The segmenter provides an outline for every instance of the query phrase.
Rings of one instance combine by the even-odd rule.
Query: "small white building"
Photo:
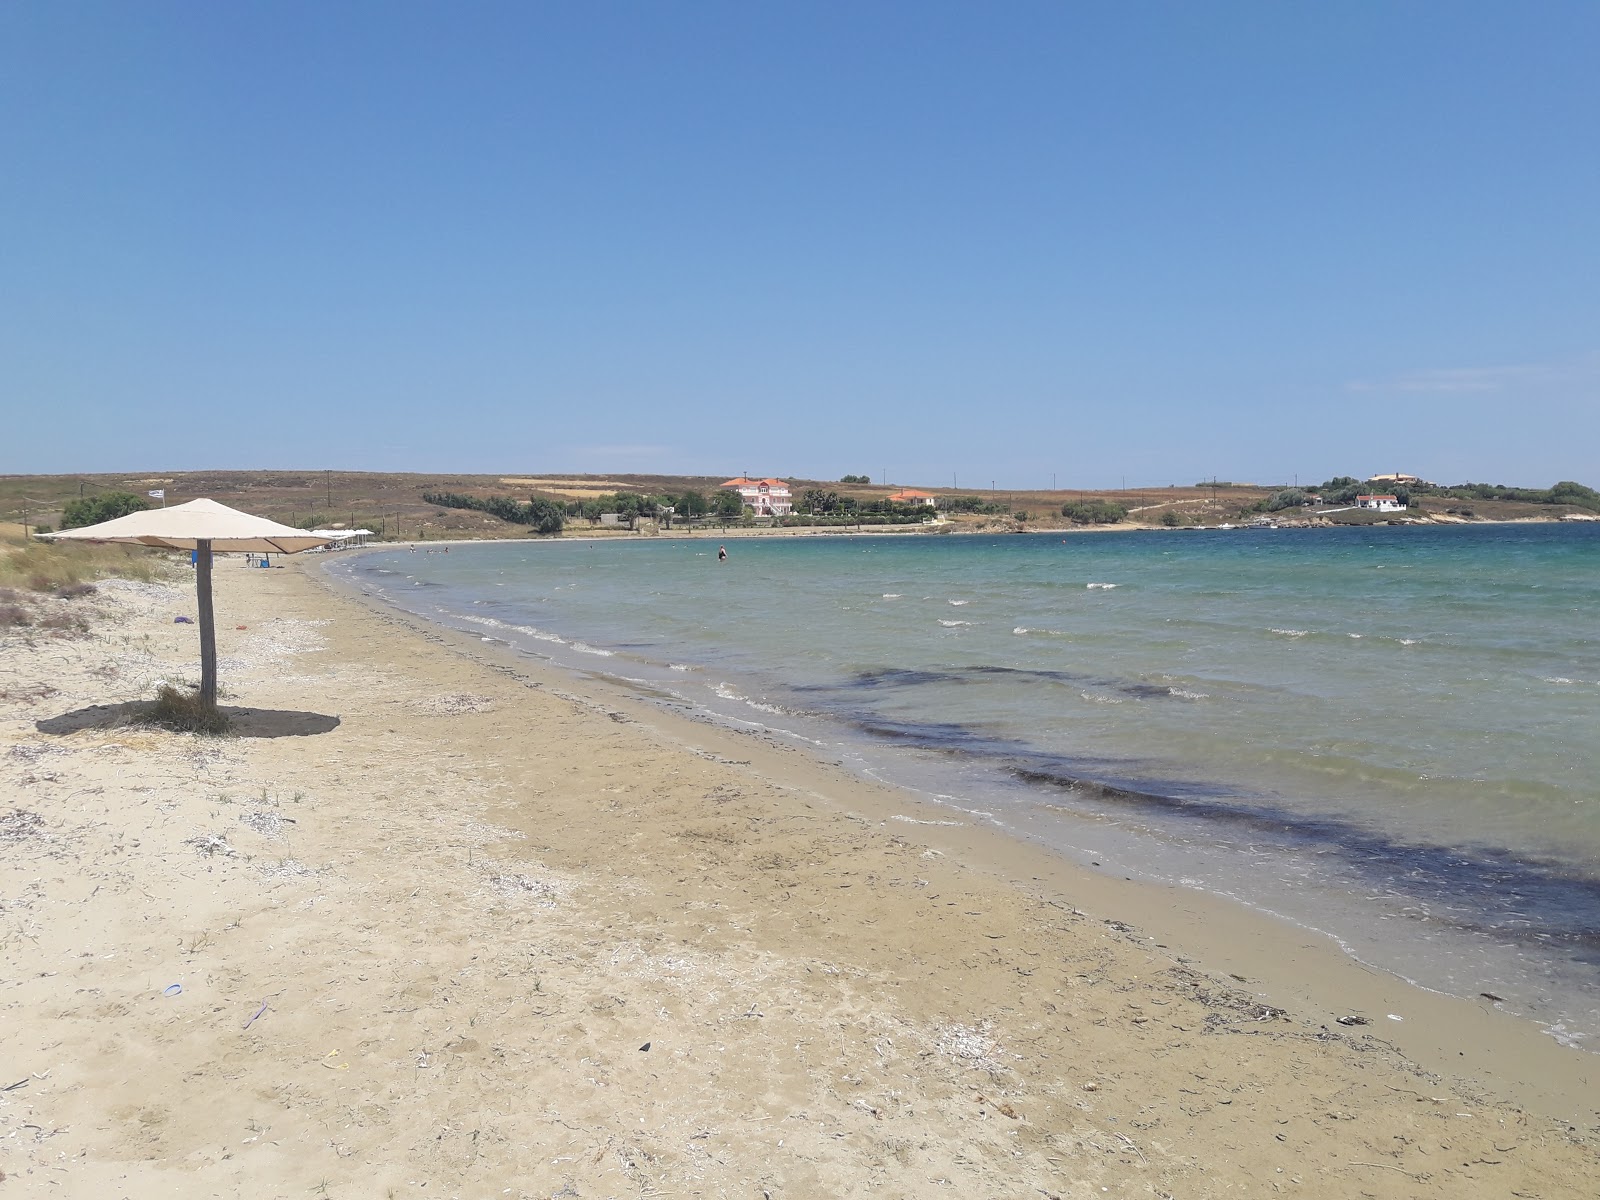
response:
[[[937,498],[932,494],[912,489],[904,489],[888,496],[888,500],[897,504],[918,505],[932,508],[937,506]]]
[[[1406,511],[1407,505],[1401,502],[1396,495],[1388,494],[1365,494],[1356,496],[1356,505],[1360,508],[1386,512],[1399,511]]]
[[[792,495],[788,486],[783,480],[767,478],[757,480],[741,477],[726,482],[719,487],[737,491],[744,505],[751,508],[757,516],[786,516],[792,511]]]

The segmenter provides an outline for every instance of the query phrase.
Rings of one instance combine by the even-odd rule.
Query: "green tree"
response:
[[[1367,490],[1362,482],[1348,476],[1339,476],[1329,480],[1318,489],[1327,503],[1334,504],[1344,504],[1352,502],[1357,495]]]
[[[679,515],[685,517],[703,517],[709,510],[709,502],[704,494],[695,490],[688,490],[677,497],[675,506]]]
[[[738,518],[742,515],[744,506],[742,498],[736,491],[729,489],[718,493],[716,504],[717,516],[725,521]]]
[[[541,534],[560,534],[565,523],[565,513],[562,505],[549,499],[538,497],[531,497],[523,518],[527,524]]]
[[[149,508],[151,504],[147,498],[129,492],[106,492],[97,496],[80,498],[69,502],[64,508],[61,526],[63,530],[94,525]]]
[[[626,521],[630,530],[636,529],[641,509],[641,499],[638,495],[629,493],[618,493],[615,498],[614,510]]]

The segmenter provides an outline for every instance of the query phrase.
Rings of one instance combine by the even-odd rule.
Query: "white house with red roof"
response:
[[[1363,494],[1356,497],[1357,506],[1364,509],[1374,509],[1380,511],[1406,511],[1407,505],[1401,502],[1396,494]]]
[[[899,504],[916,505],[931,507],[936,507],[937,499],[933,494],[913,489],[903,489],[888,496],[889,501]]]
[[[754,479],[739,477],[719,485],[723,489],[733,489],[737,491],[744,505],[750,507],[757,516],[786,516],[792,511],[792,495],[787,483],[778,479]]]

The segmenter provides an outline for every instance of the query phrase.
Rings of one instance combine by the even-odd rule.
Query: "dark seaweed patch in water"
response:
[[[1133,788],[1090,777],[1058,760],[1054,765],[1009,763],[1004,769],[1020,782],[1068,791],[1114,806],[1133,808],[1269,837],[1289,847],[1331,852],[1359,873],[1423,902],[1450,906],[1454,912],[1431,911],[1426,918],[1432,923],[1512,941],[1563,947],[1572,961],[1600,968],[1600,880],[1559,864],[1521,857],[1504,847],[1484,845],[1448,846],[1394,842],[1355,824],[1330,817],[1299,814],[1262,803],[1249,803],[1218,790],[1214,797]],[[1031,755],[1037,761],[1051,756]]]
[[[1111,810],[1120,808],[1207,826],[1211,837],[1235,833],[1268,839],[1286,848],[1330,854],[1364,877],[1433,908],[1426,917],[1430,923],[1510,941],[1563,949],[1572,962],[1600,968],[1600,880],[1559,864],[1520,856],[1507,848],[1487,845],[1446,846],[1395,842],[1347,820],[1288,811],[1263,796],[1250,796],[1220,785],[1156,777],[1153,762],[1090,757],[1075,758],[1038,751],[1018,739],[999,737],[957,723],[896,720],[856,711],[847,718],[868,736],[954,757],[986,761],[1021,784],[1067,792]]]
[[[911,669],[889,668],[861,670],[842,684],[806,685],[796,690],[808,691],[867,690],[916,687],[933,684],[950,684],[963,685],[1000,677],[1010,680],[1034,681],[1074,687],[1093,687],[1115,691],[1138,698],[1173,699],[1171,690],[1164,686],[1077,672],[1038,668],[1020,668],[991,665],[975,665],[940,669]]]

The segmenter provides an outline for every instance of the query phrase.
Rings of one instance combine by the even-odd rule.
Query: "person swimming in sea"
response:
[[[726,561],[728,554],[724,545],[719,547],[718,556],[719,563]]]

